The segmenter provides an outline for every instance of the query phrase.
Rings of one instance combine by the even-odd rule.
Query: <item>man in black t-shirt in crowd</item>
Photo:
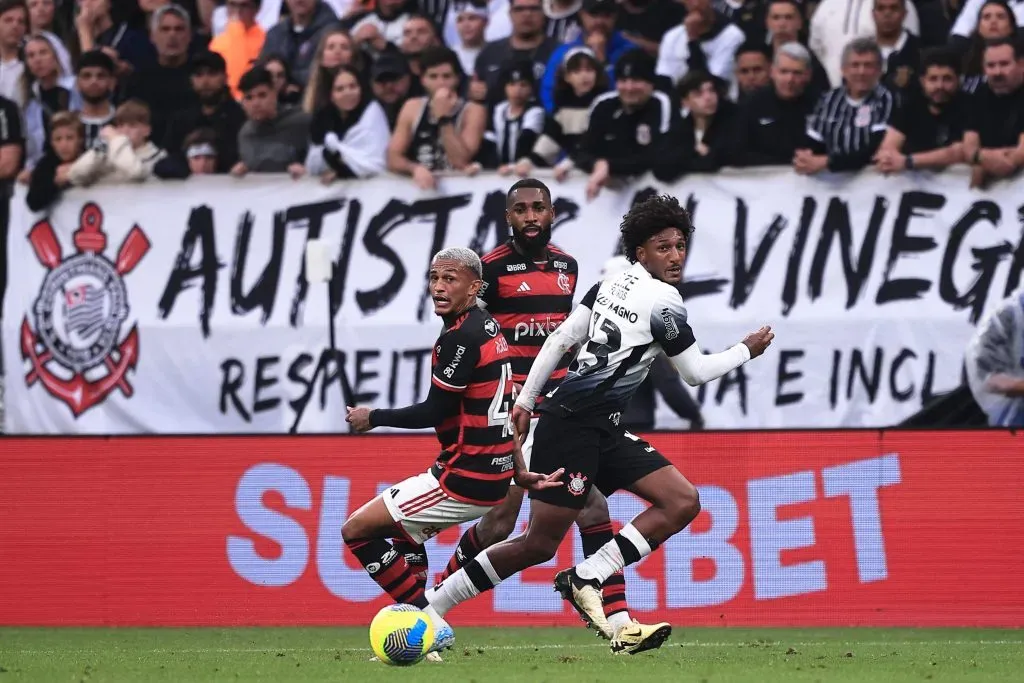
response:
[[[986,83],[980,85],[971,102],[963,142],[965,159],[972,167],[971,187],[982,187],[990,179],[1007,177],[1015,173],[1024,163],[1024,61],[1020,46],[1010,39],[999,39],[988,44],[984,52],[983,63]]]
[[[959,60],[954,52],[939,48],[924,52],[921,63],[920,94],[909,94],[894,115],[874,161],[876,170],[883,173],[897,173],[918,168],[941,169],[963,161],[962,142],[967,112],[965,96],[960,94]]]

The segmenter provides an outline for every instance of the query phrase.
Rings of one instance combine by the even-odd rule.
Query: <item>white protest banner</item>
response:
[[[316,182],[254,176],[244,179],[214,178],[70,191],[46,221],[26,211],[22,194],[13,197],[9,240],[10,273],[3,324],[8,433],[138,433],[345,432],[344,402],[397,407],[422,399],[426,394],[430,349],[440,327],[426,295],[425,276],[431,255],[444,246],[463,245],[485,252],[507,238],[504,210],[507,177],[443,178],[438,191],[420,192],[406,179],[387,178],[325,187]],[[959,385],[962,353],[976,319],[1018,283],[1024,263],[1020,195],[1007,183],[983,193],[968,190],[965,176],[957,173],[888,178],[871,173],[839,178],[801,178],[784,169],[688,177],[669,187],[644,180],[586,201],[583,179],[552,185],[558,215],[553,241],[580,260],[579,299],[596,280],[605,260],[617,253],[619,219],[636,198],[654,192],[672,192],[690,207],[696,225],[683,287],[693,328],[706,351],[720,350],[766,322],[775,326],[778,338],[768,354],[696,392],[710,428],[888,426],[915,412],[928,397]],[[327,285],[306,286],[302,273],[304,245],[311,237],[326,240],[336,260],[332,302],[340,359],[328,351]]]

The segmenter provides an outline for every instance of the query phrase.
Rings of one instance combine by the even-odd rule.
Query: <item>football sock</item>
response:
[[[426,598],[433,610],[439,616],[443,618],[446,613],[455,606],[497,586],[501,581],[490,562],[486,549],[463,568],[458,570],[446,579],[426,592]]]
[[[576,567],[577,574],[583,579],[594,580],[603,583],[614,574],[622,570],[625,566],[635,563],[652,552],[652,546],[632,524],[626,524],[612,540],[604,545],[593,555],[587,558]]]
[[[602,595],[605,615],[610,618],[613,614],[625,613],[626,624],[629,622],[626,599],[624,574],[619,571],[612,574],[607,580],[602,583]],[[611,522],[579,528],[585,558],[591,557],[599,551],[601,547],[613,540],[614,536]]]
[[[475,558],[482,549],[478,539],[476,528],[476,523],[465,532],[460,540],[455,552],[451,558],[439,581],[443,581]]]
[[[632,622],[627,611],[620,611],[607,616],[607,619],[612,629],[614,635],[622,628],[631,624]]]
[[[393,544],[396,551],[404,556],[414,576],[425,590],[428,574],[428,559],[425,546],[421,544],[416,544],[406,539],[397,538],[393,540]]]
[[[414,575],[404,555],[396,551],[392,544],[383,539],[356,539],[345,543],[374,580],[397,603],[409,604],[422,608],[427,605],[424,589]]]

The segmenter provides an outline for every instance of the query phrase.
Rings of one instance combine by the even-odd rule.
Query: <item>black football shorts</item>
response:
[[[593,485],[607,496],[620,489],[627,488],[642,477],[671,464],[665,457],[646,441],[630,433],[605,416],[596,417],[564,416],[542,411],[534,437],[530,470],[539,473],[551,473],[564,466],[563,486],[530,492],[532,498],[560,507],[582,509]]]

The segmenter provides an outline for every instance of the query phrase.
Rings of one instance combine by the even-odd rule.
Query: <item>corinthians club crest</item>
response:
[[[104,232],[102,211],[94,202],[82,207],[79,228],[73,234],[76,253],[64,258],[55,232],[48,219],[36,223],[28,234],[38,260],[49,269],[32,308],[34,331],[26,314],[21,327],[22,358],[30,360],[32,366],[25,378],[28,387],[40,382],[51,395],[67,404],[76,418],[92,407],[101,403],[117,388],[128,398],[134,392],[126,377],[127,369],[137,366],[139,349],[137,325],[122,337],[122,329],[129,315],[127,291],[123,278],[139,263],[150,248],[150,241],[136,224],[119,247],[115,262],[105,256],[107,238]]]

